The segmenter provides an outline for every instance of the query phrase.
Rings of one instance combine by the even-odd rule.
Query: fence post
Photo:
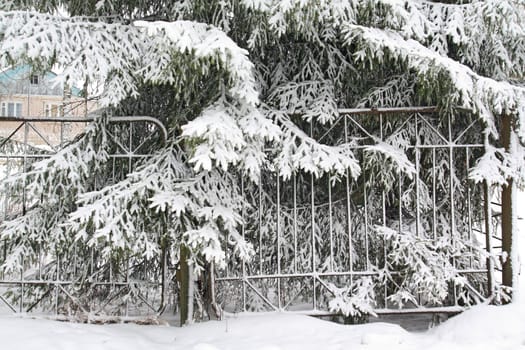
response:
[[[502,261],[502,284],[512,288],[513,284],[512,250],[513,220],[513,205],[512,200],[513,182],[513,178],[507,178],[507,184],[502,186],[502,206],[501,221],[502,243],[502,251],[504,255]],[[512,116],[507,114],[503,114],[501,120],[501,125],[500,136],[502,144],[506,152],[510,152],[511,144],[511,136],[513,120]]]
[[[189,273],[189,267],[188,262],[189,254],[189,250],[184,244],[180,245],[179,269],[177,272],[177,279],[179,283],[179,299],[180,321],[180,325],[182,326],[186,324],[192,315],[189,315],[189,302],[190,298],[189,293],[190,288],[189,287],[190,282]]]

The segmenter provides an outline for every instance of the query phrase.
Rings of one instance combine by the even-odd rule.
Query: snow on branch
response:
[[[100,165],[108,159],[107,146],[107,135],[103,126],[104,120],[100,119],[97,123],[88,125],[83,135],[76,141],[62,149],[50,157],[34,163],[29,170],[6,178],[0,183],[0,187],[5,191],[27,183],[26,194],[28,203],[39,202],[43,195],[49,203],[57,203],[62,200],[67,187],[68,193],[82,193],[86,187],[86,180],[92,176],[94,170],[99,169]]]
[[[478,71],[482,70],[488,72],[490,76],[506,79],[517,76],[523,76],[524,70],[525,57],[521,54],[525,49],[522,39],[525,33],[525,9],[519,0],[500,0],[472,1],[463,4],[422,1],[383,0],[363,5],[375,7],[379,14],[381,6],[389,9],[383,16],[384,27],[398,32],[405,38],[413,39],[425,46],[443,55],[447,55],[454,50],[458,50],[458,59]],[[450,43],[454,44],[451,48]]]
[[[225,252],[221,249],[221,244],[218,238],[219,236],[217,229],[210,225],[206,225],[197,229],[186,231],[184,235],[187,245],[191,250],[193,252],[200,252],[208,262],[213,262],[218,268],[225,268],[226,264],[225,260],[226,256]]]
[[[75,239],[86,241],[88,245],[95,246],[103,241],[109,243],[111,249],[122,249],[151,258],[157,251],[158,234],[156,225],[142,225],[143,221],[160,222],[162,214],[170,215],[172,213],[177,217],[195,204],[183,194],[187,186],[184,181],[178,180],[188,178],[185,173],[186,169],[177,158],[173,147],[168,147],[154,155],[136,171],[130,174],[123,180],[112,185],[105,186],[100,190],[93,191],[80,194],[77,202],[78,208],[70,214],[65,227],[76,233]],[[135,242],[144,242],[137,246]]]
[[[376,294],[374,290],[375,284],[372,278],[368,277],[363,277],[352,282],[350,286],[342,288],[339,288],[331,283],[327,285],[334,296],[329,302],[329,308],[331,312],[341,313],[345,316],[350,316],[354,317],[358,316],[367,315],[377,316],[374,310]]]
[[[268,15],[268,22],[271,30],[275,32],[278,36],[284,35],[290,28],[293,25],[298,32],[310,38],[317,36],[315,26],[319,23],[327,22],[336,24],[342,21],[351,20],[353,21],[357,15],[355,2],[342,0],[288,0],[284,1],[278,0],[242,0],[241,3],[248,8],[264,12]]]
[[[182,127],[182,137],[205,141],[197,144],[190,162],[195,164],[195,171],[205,170],[209,172],[212,168],[212,162],[215,161],[218,167],[225,171],[230,163],[237,164],[240,160],[240,151],[246,144],[241,130],[232,115],[228,111],[224,104],[219,103],[213,105],[205,110],[200,116]]]
[[[323,124],[334,122],[338,115],[337,104],[335,99],[334,86],[328,81],[303,81],[299,83],[291,82],[275,88],[268,97],[268,101],[274,101],[281,111],[286,111],[291,114],[300,114],[304,120],[308,121],[315,120]]]
[[[256,108],[247,107],[237,108],[223,99],[221,99],[214,104],[205,109],[199,116],[182,127],[182,137],[197,142],[191,151],[192,155],[189,162],[193,164],[195,171],[205,170],[210,171],[215,165],[224,171],[231,165],[238,165],[254,180],[258,179],[261,167],[266,159],[264,148],[265,142],[278,140],[281,136],[281,131],[277,125],[267,118]]]
[[[282,132],[278,125],[265,115],[261,109],[250,108],[242,113],[237,123],[242,131],[247,142],[246,146],[242,151],[241,157],[242,163],[242,168],[252,181],[256,182],[259,178],[262,166],[267,162],[267,153],[265,149],[265,144],[278,142],[282,136]]]
[[[393,169],[395,173],[402,173],[407,175],[410,180],[416,172],[415,166],[408,158],[404,149],[400,148],[399,145],[389,143],[378,140],[375,141],[378,142],[374,145],[370,145],[365,147],[365,151],[369,153],[377,153],[382,155],[394,166],[388,167]],[[384,167],[386,163],[381,162],[382,166]],[[374,158],[373,154],[371,158]]]
[[[198,58],[216,57],[218,61],[226,64],[227,71],[235,78],[229,92],[235,98],[253,106],[257,105],[259,101],[258,94],[253,73],[253,64],[248,57],[248,51],[240,47],[222,31],[208,24],[188,21],[162,22],[163,21],[152,22],[136,21],[133,25],[146,29],[149,37],[160,38],[158,46],[166,45],[169,50],[175,49],[181,52],[191,52]],[[155,67],[158,48],[153,46],[150,50],[146,51],[147,56],[145,62],[149,63],[145,70],[149,73],[145,75],[153,81],[165,81]]]
[[[138,95],[137,84],[142,81],[150,81],[154,83],[173,83],[175,74],[184,74],[179,68],[184,64],[201,64],[200,69],[204,73],[213,65],[224,64],[231,77],[228,92],[235,98],[250,105],[258,104],[258,95],[252,71],[253,67],[247,56],[247,51],[240,48],[223,32],[212,26],[201,23],[187,21],[163,22],[137,22],[132,25],[91,21],[81,17],[65,18],[48,14],[18,11],[6,12],[0,11],[0,67],[27,61],[40,63],[45,67],[50,67],[56,64],[64,70],[56,80],[73,85],[85,80],[105,82],[106,88],[102,103],[108,105],[116,104],[126,97]],[[182,57],[175,57],[175,53],[179,53]]]
[[[479,114],[493,136],[497,136],[495,123],[494,114],[524,112],[518,108],[525,100],[525,88],[502,81],[498,81],[481,76],[466,66],[446,56],[441,55],[414,40],[406,40],[399,34],[393,31],[367,27],[348,23],[344,25],[345,38],[347,45],[356,44],[359,48],[354,55],[358,60],[371,62],[376,60],[382,62],[387,52],[392,56],[398,59],[405,60],[409,66],[418,74],[427,79],[433,77],[438,71],[446,72],[463,107],[470,109]]]
[[[466,277],[460,275],[451,262],[451,258],[468,255],[469,249],[463,242],[459,241],[452,243],[448,237],[442,237],[436,240],[432,240],[418,236],[412,232],[400,231],[384,226],[376,226],[373,232],[379,239],[383,239],[388,242],[387,269],[380,270],[378,278],[391,283],[396,286],[396,291],[387,298],[401,307],[408,302],[419,305],[416,295],[424,302],[432,304],[442,304],[449,294],[449,282],[461,287],[467,283]],[[398,271],[401,278],[391,275],[389,271]]]
[[[296,125],[292,122],[286,114],[278,111],[269,111],[277,124],[281,126],[283,133],[281,144],[275,160],[275,163],[279,171],[279,175],[285,179],[289,179],[295,171],[301,170],[319,177],[326,173],[333,173],[340,176],[345,176],[348,170],[352,177],[357,178],[361,172],[361,168],[358,161],[348,145],[334,146],[325,145],[320,143],[305,133]]]
[[[498,148],[487,143],[485,146],[485,153],[477,161],[476,165],[469,170],[469,178],[478,183],[486,180],[489,185],[506,185],[509,179],[514,179],[520,185],[525,182],[525,152],[523,147],[519,146],[519,141],[516,135],[512,133],[511,140],[511,148],[510,152],[506,152],[504,148]]]
[[[85,80],[87,76],[92,80],[103,81],[114,87],[107,103],[116,103],[128,95],[135,95],[137,91],[132,73],[135,69],[135,65],[141,58],[142,54],[139,49],[142,45],[142,38],[137,28],[118,24],[111,24],[96,22],[88,22],[82,19],[70,18],[63,18],[52,15],[20,11],[22,12],[0,12],[0,42],[1,46],[0,65],[6,66],[13,62],[21,62],[26,60],[35,61],[49,67],[56,63],[65,69],[60,77],[66,83],[72,85]]]
[[[410,106],[412,102],[412,97],[415,93],[415,82],[409,73],[388,78],[390,80],[383,85],[375,87],[369,90],[359,101],[356,106],[358,108],[362,108],[378,106],[389,107],[401,107]]]
[[[224,266],[224,245],[218,243],[225,240],[223,233],[227,233],[230,238],[229,243],[243,260],[251,257],[253,249],[242,237],[237,229],[241,221],[238,213],[244,199],[238,194],[230,175],[213,172],[196,174],[182,162],[179,148],[176,144],[172,144],[153,155],[123,180],[96,191],[88,192],[80,195],[77,203],[79,207],[69,215],[68,220],[63,226],[75,233],[75,239],[86,242],[90,246],[104,246],[104,254],[111,254],[113,250],[120,249],[149,259],[159,253],[160,235],[166,235],[175,246],[185,243],[193,253],[192,259],[198,266],[198,260],[201,256],[209,262],[213,261],[220,267]]]
[[[6,257],[1,267],[5,272],[13,272],[18,270],[24,262],[32,261],[38,254],[37,249],[46,249],[33,243],[38,242],[42,245],[46,245],[46,248],[53,249],[57,243],[48,239],[46,227],[47,227],[45,211],[41,208],[36,207],[28,211],[25,215],[17,217],[11,220],[4,221],[1,226],[2,230],[0,235],[0,239],[9,242],[13,245],[9,253]]]
[[[413,39],[432,50],[446,56],[454,50],[458,50],[460,61],[472,67],[477,71],[488,71],[492,77],[507,78],[524,75],[525,47],[522,39],[525,32],[525,10],[520,0],[504,0],[470,1],[466,3],[447,3],[422,0],[334,1],[326,1],[291,0],[283,1],[261,0],[243,0],[242,4],[248,8],[264,13],[268,21],[268,29],[279,37],[294,30],[313,42],[320,42],[318,27],[337,27],[343,23],[370,25],[380,28],[387,28],[398,33],[406,39]]]

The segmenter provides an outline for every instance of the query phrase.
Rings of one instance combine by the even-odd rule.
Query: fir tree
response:
[[[365,158],[355,155],[349,146],[358,142],[358,137],[347,140],[333,131],[321,142],[315,140],[326,134],[338,119],[338,108],[437,105],[443,120],[451,116],[455,128],[462,130],[474,119],[482,120],[487,150],[470,172],[471,179],[495,185],[505,183],[511,178],[521,186],[523,179],[523,127],[525,90],[521,85],[525,68],[524,9],[521,1],[434,2],[430,1],[227,0],[215,1],[10,1],[0,4],[0,68],[26,61],[45,68],[57,65],[64,69],[60,79],[69,84],[87,80],[105,83],[99,99],[113,114],[156,113],[170,130],[170,139],[164,144],[147,144],[153,156],[116,182],[93,184],[87,170],[105,172],[108,150],[104,140],[104,118],[75,143],[48,160],[35,164],[30,171],[6,182],[9,186],[28,181],[35,184],[28,188],[31,207],[24,215],[3,223],[2,239],[10,241],[13,253],[4,267],[16,268],[22,253],[29,259],[37,259],[39,249],[65,250],[73,239],[89,247],[102,247],[101,260],[157,257],[167,253],[176,263],[185,248],[196,272],[212,263],[219,267],[226,265],[224,246],[231,245],[241,259],[249,259],[254,251],[239,233],[241,209],[250,207],[247,195],[240,190],[237,174],[257,184],[262,171],[274,170],[286,181],[297,175],[299,180],[348,177],[358,186],[367,187],[359,179],[360,172],[376,173],[385,191],[396,185],[396,171],[410,178],[416,170],[406,156],[406,135],[399,134],[367,146]],[[514,120],[509,150],[500,149],[500,115],[511,115]],[[397,295],[402,298],[429,281],[416,271],[419,281],[407,279]],[[332,305],[340,305],[349,289],[370,300],[365,280],[338,293],[341,297]],[[356,309],[370,310],[352,298],[338,307],[351,315]],[[421,253],[434,260],[439,254],[422,244]],[[385,234],[397,248],[407,242],[391,234]],[[443,299],[444,288],[441,283],[436,294],[429,298]],[[276,221],[269,210],[268,227]],[[437,284],[456,277],[445,275]],[[67,200],[58,199],[67,188]],[[37,225],[43,225],[46,229],[36,232]],[[443,189],[452,185],[443,181]],[[60,16],[65,11],[73,17]]]

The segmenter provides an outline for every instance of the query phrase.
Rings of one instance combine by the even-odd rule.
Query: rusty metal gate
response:
[[[468,170],[484,152],[483,127],[478,119],[468,114],[439,116],[433,107],[412,108],[344,109],[339,111],[339,119],[328,127],[310,125],[310,136],[323,143],[345,147],[351,150],[361,165],[361,175],[354,179],[348,172],[345,177],[324,176],[317,178],[308,174],[296,173],[286,182],[275,172],[264,172],[258,185],[242,180],[243,192],[251,199],[251,205],[243,210],[242,234],[254,246],[255,254],[251,262],[243,263],[230,250],[227,270],[218,272],[216,289],[223,308],[229,312],[256,311],[288,311],[315,314],[331,313],[329,303],[339,289],[360,281],[367,276],[377,276],[391,267],[389,246],[385,238],[376,234],[378,227],[386,227],[399,232],[411,232],[417,237],[432,241],[450,241],[452,247],[460,243],[471,253],[450,257],[457,272],[467,282],[460,288],[450,284],[448,297],[441,303],[431,303],[420,297],[399,309],[390,298],[395,288],[392,282],[376,283],[373,287],[373,305],[375,313],[418,312],[457,312],[470,303],[482,302],[487,296],[487,278],[486,255],[475,247],[485,247],[485,235],[497,236],[497,223],[489,210],[482,210],[487,199],[482,186],[469,179]],[[378,148],[396,144],[414,167],[412,174],[399,168],[404,165],[389,161]],[[397,271],[385,271],[393,275]]]

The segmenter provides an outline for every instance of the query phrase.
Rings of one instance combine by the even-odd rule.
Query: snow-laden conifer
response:
[[[170,243],[172,260],[177,261],[177,246],[186,245],[191,251],[195,266],[211,262],[224,267],[227,247],[232,247],[244,260],[253,255],[252,247],[240,236],[239,229],[244,223],[239,213],[253,211],[248,202],[251,195],[240,190],[237,174],[253,180],[252,186],[273,177],[260,174],[272,170],[284,181],[311,182],[329,175],[331,180],[344,177],[370,195],[382,195],[400,184],[399,176],[418,177],[419,205],[423,211],[431,206],[429,179],[435,175],[438,190],[456,189],[460,203],[468,191],[457,177],[446,178],[449,165],[442,163],[434,175],[420,169],[407,158],[409,138],[434,137],[431,128],[421,128],[418,135],[398,134],[385,139],[373,138],[365,145],[360,137],[333,132],[340,119],[337,108],[437,105],[444,124],[449,116],[455,129],[467,128],[472,118],[480,120],[486,136],[485,154],[470,168],[470,179],[499,185],[522,174],[525,115],[523,81],[525,12],[521,1],[479,1],[448,3],[425,1],[254,0],[157,2],[67,1],[12,1],[0,5],[0,67],[28,61],[45,69],[57,64],[63,71],[56,82],[99,81],[105,86],[100,95],[102,104],[122,109],[132,101],[142,101],[148,86],[160,86],[170,91],[173,103],[163,117],[170,130],[170,141],[148,145],[153,157],[137,164],[134,170],[119,180],[93,184],[89,173],[106,162],[103,125],[48,160],[35,164],[27,173],[5,182],[11,188],[31,182],[27,190],[30,206],[25,214],[5,222],[3,237],[16,243],[7,267],[15,268],[20,256],[46,238],[55,250],[65,238],[100,248],[106,258],[118,252],[149,258],[158,256],[164,236]],[[466,285],[442,259],[455,242],[430,242],[415,235],[416,231],[428,234],[430,218],[423,216],[419,227],[383,228],[381,238],[405,256],[390,256],[398,266],[409,267],[396,295],[398,301],[415,300],[417,293],[435,304],[446,298],[446,284]],[[336,308],[349,314],[369,310],[354,297],[369,298],[366,279],[359,286],[333,287],[339,297]],[[503,151],[499,138],[499,119],[502,114],[512,115],[515,122],[512,151]],[[457,212],[451,199],[441,195],[438,205],[443,208],[436,222],[443,235],[456,233],[447,223]],[[263,238],[275,242],[275,205],[269,193],[261,193],[261,202],[268,203]],[[414,183],[400,195],[399,206],[405,205],[407,222],[414,216]],[[309,223],[306,210],[297,214],[300,226],[319,233],[322,227]],[[356,244],[334,261],[340,266],[362,247]],[[302,247],[300,254],[308,261],[322,251]],[[345,227],[335,225],[335,239],[343,240]],[[344,218],[346,208],[336,207],[332,214]],[[283,223],[289,226],[294,214],[287,213]],[[260,253],[259,258],[272,262],[273,256]],[[378,180],[383,187],[371,190],[371,183]],[[364,160],[354,151],[363,145]],[[276,185],[266,183],[261,187],[272,191]],[[73,17],[60,16],[58,6]],[[368,181],[359,180],[361,174],[370,174]],[[397,121],[389,121],[389,127],[395,129]],[[352,210],[363,213],[359,203]],[[58,195],[68,192],[66,202]]]

